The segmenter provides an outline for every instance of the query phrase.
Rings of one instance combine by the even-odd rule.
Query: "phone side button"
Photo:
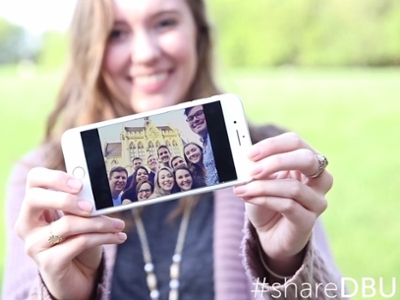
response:
[[[82,180],[85,175],[85,172],[83,168],[81,167],[77,167],[73,170],[72,174],[75,178],[80,180],[81,178]]]

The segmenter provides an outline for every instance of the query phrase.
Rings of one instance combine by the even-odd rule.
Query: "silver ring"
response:
[[[325,170],[326,166],[328,165],[328,161],[326,157],[324,155],[320,155],[319,154],[315,155],[318,161],[319,166],[317,172],[312,175],[308,176],[307,177],[311,179],[315,179],[321,176]]]
[[[51,226],[53,222],[52,221],[49,225],[49,230],[48,243],[52,246],[53,246],[64,241],[64,238],[62,236],[58,235],[54,235],[52,231],[52,227]]]

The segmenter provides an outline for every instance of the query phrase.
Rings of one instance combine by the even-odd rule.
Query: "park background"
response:
[[[392,278],[396,278],[396,299],[400,298],[400,186],[399,130],[400,126],[400,0],[254,0],[250,2],[235,0],[214,0],[208,2],[218,47],[216,52],[218,81],[225,91],[237,93],[243,100],[248,118],[255,123],[276,123],[298,133],[318,150],[329,158],[329,171],[334,175],[335,183],[328,196],[329,207],[322,217],[336,262],[344,276],[356,279],[359,291],[352,299],[362,299],[362,279],[368,277],[383,281],[383,290],[387,295],[391,292]],[[46,116],[52,108],[63,75],[67,49],[67,35],[62,31],[51,30],[29,35],[27,30],[2,18],[0,5],[0,132],[2,144],[0,152],[0,195],[4,198],[7,180],[13,164],[26,152],[36,147],[43,137]],[[5,257],[5,221],[4,200],[0,208],[2,216],[0,223],[0,271]],[[377,286],[377,294],[369,299],[383,299]],[[42,17],[31,15],[32,19],[46,21],[46,15]],[[51,21],[50,10],[42,7]],[[355,286],[350,285],[349,290],[354,292]]]

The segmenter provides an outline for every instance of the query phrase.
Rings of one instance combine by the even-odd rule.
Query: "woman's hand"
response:
[[[27,181],[26,195],[16,224],[16,232],[24,241],[27,254],[35,260],[41,276],[49,292],[57,299],[89,299],[94,290],[102,255],[101,244],[120,244],[126,240],[126,234],[121,232],[125,225],[123,221],[104,216],[88,217],[93,208],[92,203],[81,199],[77,196],[82,187],[82,183],[65,172],[50,170],[43,168],[35,168],[30,171]],[[52,235],[62,237],[63,240],[59,243],[51,244],[48,239]]]
[[[303,140],[297,135],[293,133],[286,133],[279,136],[267,139],[253,145],[249,157],[255,164],[252,172],[253,181],[245,185],[235,187],[236,196],[243,198],[246,203],[246,209],[249,219],[255,228],[262,247],[266,255],[264,256],[269,269],[278,274],[285,276],[293,275],[302,263],[304,255],[303,251],[310,238],[313,227],[318,217],[327,207],[325,195],[331,187],[333,182],[332,176],[325,170],[318,178],[310,179],[319,169],[319,161],[314,150]]]

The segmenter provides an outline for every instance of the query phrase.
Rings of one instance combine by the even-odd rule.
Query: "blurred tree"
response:
[[[216,27],[217,45],[223,64],[230,67],[265,67],[286,65],[309,66],[389,66],[400,65],[400,0],[295,0],[253,0],[249,3],[239,0],[214,0],[207,3]],[[0,18],[0,63],[19,61],[22,58],[34,59],[42,66],[56,68],[64,64],[67,53],[67,39],[66,34],[52,31],[44,33],[39,43],[21,27],[12,24]]]
[[[284,0],[254,0],[250,3],[237,0],[216,0],[208,2],[212,18],[216,25],[219,55],[225,65],[237,67],[251,67],[289,65],[310,66],[387,66],[400,65],[400,0],[298,0],[294,1]]]
[[[4,18],[0,18],[0,64],[9,64],[18,62],[22,60],[35,60],[40,46],[40,38],[36,37],[31,34],[26,30],[20,26],[13,24],[9,22]]]
[[[48,68],[57,68],[63,65],[67,57],[68,45],[67,35],[65,33],[56,31],[46,31],[42,36],[42,47],[38,55],[38,65]]]

